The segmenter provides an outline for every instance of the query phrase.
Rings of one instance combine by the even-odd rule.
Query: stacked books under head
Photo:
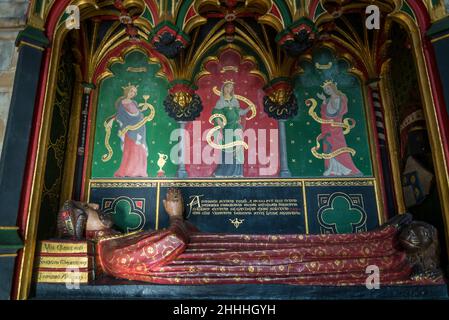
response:
[[[64,283],[72,285],[77,283],[84,284],[94,280],[95,272],[95,246],[93,242],[86,240],[79,241],[63,240],[51,240],[41,241],[36,249],[37,251],[37,260],[35,272],[37,282],[42,283]]]

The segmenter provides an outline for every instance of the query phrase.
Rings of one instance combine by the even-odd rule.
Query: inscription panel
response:
[[[267,180],[257,180],[192,180],[188,181],[166,180],[132,180],[124,182],[116,180],[94,180],[90,181],[89,201],[99,203],[103,211],[112,213],[115,223],[122,231],[129,232],[142,229],[159,229],[167,227],[169,222],[162,203],[170,186],[182,189],[185,207],[185,218],[196,226],[203,232],[253,234],[301,234],[352,233],[372,230],[381,223],[374,179],[317,179],[311,180],[303,179]]]
[[[306,233],[305,224],[302,182],[282,183],[253,182],[240,184],[231,182],[216,186],[209,183],[161,183],[161,198],[165,197],[168,188],[174,186],[181,188],[185,201],[185,208],[186,218],[201,230],[209,232],[242,233],[258,234],[269,233]],[[164,217],[163,225],[168,224],[168,219]]]

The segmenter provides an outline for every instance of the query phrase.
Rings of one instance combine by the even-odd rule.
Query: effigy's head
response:
[[[111,217],[100,210],[98,204],[89,204],[71,200],[67,200],[57,215],[57,238],[77,240],[84,239],[86,230],[103,230],[112,227],[113,222]]]
[[[165,210],[170,217],[171,218],[181,218],[183,217],[184,205],[182,194],[180,189],[178,188],[169,188],[166,195],[166,199],[163,200],[163,203]]]
[[[79,202],[69,200],[65,202],[63,206],[59,211],[57,217],[57,237],[62,239],[66,239],[79,240],[83,238],[86,224],[87,220],[87,215],[82,206]]]
[[[431,246],[432,244],[437,242],[437,233],[436,228],[431,225],[424,222],[413,221],[408,225],[403,228],[399,235],[399,241],[402,246],[406,251],[411,252],[415,252],[425,250]]]
[[[104,213],[100,208],[98,204],[90,203],[86,203],[82,205],[88,217],[87,222],[87,230],[91,231],[92,230],[104,230],[112,227],[114,223],[110,214]]]

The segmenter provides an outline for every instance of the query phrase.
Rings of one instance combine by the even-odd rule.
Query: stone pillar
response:
[[[288,167],[287,146],[286,139],[286,133],[285,124],[286,120],[278,120],[279,126],[279,142],[280,164],[280,177],[290,177],[292,176],[290,171]]]
[[[0,163],[0,206],[1,210],[0,217],[0,269],[7,271],[0,273],[0,299],[8,299],[10,294],[13,275],[14,258],[18,250],[23,246],[16,225],[19,208],[21,204],[21,198],[30,141],[30,137],[38,91],[41,66],[44,50],[48,43],[42,31],[28,27],[19,33],[16,43],[19,48],[18,53],[17,68],[9,111]]]
[[[0,165],[0,228],[0,300],[10,299],[15,262],[17,253],[23,246],[23,242],[19,233],[19,228],[16,226],[21,194],[34,109],[43,51],[48,42],[41,32],[37,32],[33,35],[41,34],[40,40],[23,31],[17,39],[18,32],[25,27],[25,18],[28,0],[1,0],[0,5],[0,152],[1,156]],[[19,49],[15,47],[16,38]]]
[[[185,138],[186,140],[185,133],[185,127],[187,123],[186,121],[178,121],[181,131],[181,140],[179,154],[179,163],[178,167],[177,176],[179,178],[187,178],[188,176],[185,165],[185,142],[186,144]]]
[[[18,53],[15,47],[15,42],[18,32],[25,27],[25,14],[28,1],[24,0],[9,0],[5,1],[0,1],[0,155],[2,150],[9,108],[12,92],[15,72],[16,68]]]
[[[82,100],[82,104],[80,122],[80,126],[78,138],[78,143],[76,164],[74,186],[74,199],[80,200],[83,176],[83,169],[85,157],[86,135],[87,128],[88,124],[88,116],[92,90],[95,89],[95,85],[88,83],[82,83],[83,88],[84,88]]]

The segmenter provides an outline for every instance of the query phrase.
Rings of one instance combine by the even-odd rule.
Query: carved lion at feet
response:
[[[442,272],[440,268],[440,258],[439,260],[440,251],[437,231],[435,227],[427,223],[418,221],[412,221],[401,229],[398,238],[400,244],[406,253],[409,261],[413,267],[412,279],[419,279],[425,278],[429,279],[436,279],[442,277]]]

